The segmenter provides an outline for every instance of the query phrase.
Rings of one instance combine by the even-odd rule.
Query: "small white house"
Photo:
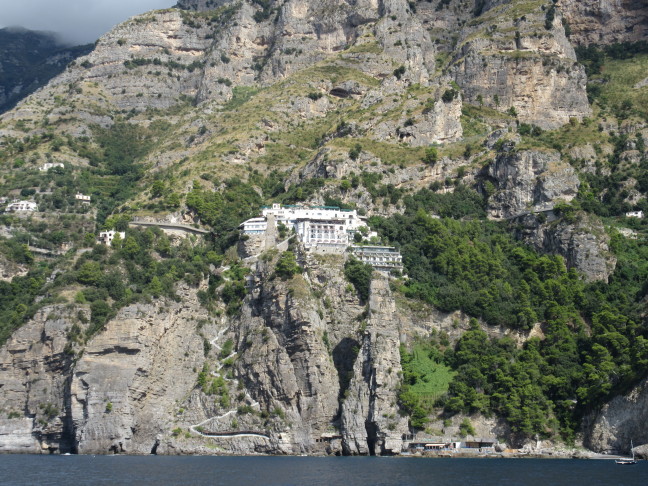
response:
[[[631,217],[634,218],[638,218],[642,219],[644,216],[644,212],[641,210],[637,211],[632,211],[625,213],[625,216],[629,218]]]
[[[62,163],[44,163],[39,169],[39,171],[44,172],[46,172],[51,169],[57,167],[64,168],[64,164]]]
[[[30,211],[34,212],[38,211],[38,207],[36,203],[31,201],[14,201],[7,206],[5,210],[7,212]]]
[[[111,246],[113,240],[118,233],[121,239],[125,239],[126,235],[125,232],[118,232],[114,230],[104,231],[100,232],[97,242],[104,245]]]
[[[83,202],[88,202],[88,204],[91,200],[91,196],[82,194],[81,193],[77,193],[75,196],[75,200]]]

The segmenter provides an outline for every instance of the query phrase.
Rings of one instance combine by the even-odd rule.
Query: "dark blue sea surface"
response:
[[[0,484],[7,486],[38,485],[155,485],[243,485],[247,486],[330,485],[348,486],[363,485],[434,485],[467,486],[471,485],[524,486],[545,486],[648,485],[648,460],[633,466],[620,466],[609,460],[479,459],[454,458],[450,459],[357,457],[322,458],[314,457],[212,457],[172,456],[62,456],[0,455]]]

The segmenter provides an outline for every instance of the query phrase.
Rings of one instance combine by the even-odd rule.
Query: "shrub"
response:
[[[275,274],[282,279],[285,280],[290,278],[294,275],[301,272],[301,269],[297,263],[294,253],[290,251],[283,252],[278,261],[275,270]]]
[[[405,66],[401,65],[401,66],[394,70],[393,73],[395,77],[399,80],[400,80],[406,70]]]
[[[430,147],[425,150],[425,154],[423,158],[422,159],[423,162],[429,165],[434,165],[438,160],[438,151],[436,147]]]
[[[227,339],[229,340],[226,340],[221,349],[220,354],[220,358],[222,359],[226,358],[232,353],[234,344],[232,339]]]
[[[452,88],[448,88],[443,93],[441,98],[444,103],[449,103],[455,99],[458,95],[459,93],[456,89]]]
[[[362,301],[366,301],[369,296],[371,280],[373,273],[373,268],[370,264],[365,264],[354,258],[350,258],[345,264],[344,269],[344,274],[348,281],[352,283]]]
[[[459,435],[462,437],[467,437],[465,436],[470,435],[474,436],[475,434],[475,430],[470,421],[468,418],[464,418],[459,428]]]
[[[359,144],[355,144],[350,150],[348,154],[351,159],[355,161],[356,160],[357,160],[362,151],[362,146]]]

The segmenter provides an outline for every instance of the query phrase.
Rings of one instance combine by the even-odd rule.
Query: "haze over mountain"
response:
[[[53,77],[61,73],[72,60],[81,55],[87,54],[91,49],[92,45],[71,47],[64,46],[55,34],[43,32],[35,32],[20,28],[6,28],[0,30],[0,114],[12,107],[20,100],[48,82]]]
[[[94,41],[117,24],[134,15],[153,9],[170,7],[174,2],[162,0],[140,0],[136,2],[119,0],[89,0],[81,2],[74,0],[59,0],[55,2],[44,0],[29,0],[22,2],[9,2],[3,5],[0,28],[19,26],[27,29],[40,31],[53,32],[60,36],[62,41],[70,45],[88,44]]]

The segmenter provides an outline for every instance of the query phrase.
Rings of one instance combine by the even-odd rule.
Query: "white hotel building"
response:
[[[318,246],[339,246],[346,248],[353,240],[353,236],[362,226],[366,227],[366,218],[360,217],[355,210],[346,210],[335,207],[321,206],[308,207],[304,206],[283,206],[279,204],[274,204],[270,207],[263,207],[261,216],[249,219],[240,226],[244,234],[251,235],[265,235],[271,220],[277,228],[282,223],[290,230],[294,230],[306,248]]]
[[[353,246],[354,234],[362,228],[366,228],[366,237],[378,236],[375,232],[371,232],[367,226],[366,218],[358,215],[356,210],[344,210],[336,207],[320,206],[283,206],[279,204],[274,204],[270,207],[263,207],[261,216],[249,219],[240,225],[243,234],[253,237],[262,242],[257,251],[267,246],[276,244],[275,231],[280,225],[284,225],[289,230],[293,230],[306,249],[318,252],[344,253],[349,248],[354,255],[364,263],[369,263],[376,269],[381,271],[402,270],[402,258],[399,251],[395,247],[373,246]],[[269,235],[270,243],[264,242]]]

